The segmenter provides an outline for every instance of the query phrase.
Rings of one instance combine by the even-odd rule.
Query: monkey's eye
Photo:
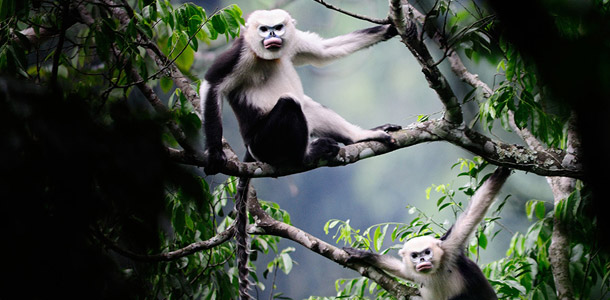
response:
[[[417,258],[418,255],[415,253],[411,253],[411,257],[414,259]]]
[[[429,255],[431,253],[430,249],[426,249],[424,253],[427,255]]]
[[[259,36],[263,37],[263,38],[267,37],[269,33],[267,32],[273,27],[261,26],[258,28],[258,32]]]
[[[284,26],[281,24],[277,25],[273,28],[277,31],[281,31],[282,30]]]

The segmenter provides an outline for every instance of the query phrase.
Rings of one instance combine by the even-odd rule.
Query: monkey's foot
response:
[[[340,148],[338,144],[335,140],[328,138],[319,138],[312,142],[309,146],[308,152],[305,161],[306,165],[307,164],[311,163],[320,159],[328,159],[336,156],[339,152]]]

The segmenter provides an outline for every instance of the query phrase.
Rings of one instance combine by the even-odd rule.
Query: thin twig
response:
[[[227,241],[234,236],[235,230],[234,224],[231,224],[227,229],[219,233],[213,237],[207,240],[193,243],[185,247],[172,251],[163,253],[148,255],[138,254],[126,249],[124,249],[104,235],[99,229],[92,229],[91,232],[97,239],[109,248],[121,255],[139,261],[155,262],[162,261],[170,261],[193,254],[197,252],[213,248]]]
[[[391,24],[391,22],[388,17],[384,19],[372,18],[367,16],[354,13],[344,10],[338,7],[328,3],[323,0],[312,0],[314,1],[325,6],[326,7],[330,9],[358,19],[367,21],[372,23],[384,25],[385,24]]]

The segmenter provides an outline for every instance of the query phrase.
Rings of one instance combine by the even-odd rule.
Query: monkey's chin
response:
[[[427,273],[431,271],[433,267],[432,263],[428,262],[424,263],[421,263],[416,266],[416,269],[418,272]]]

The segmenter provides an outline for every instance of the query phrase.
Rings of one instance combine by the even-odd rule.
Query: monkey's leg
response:
[[[326,137],[347,145],[358,142],[372,140],[383,142],[389,144],[393,144],[393,138],[385,131],[393,131],[400,126],[392,125],[386,125],[374,128],[370,130],[364,129],[349,122],[332,110],[327,108],[307,97],[306,97],[303,105],[303,109],[308,119],[310,130],[314,136]]]
[[[268,114],[256,124],[256,128],[252,131],[254,134],[248,147],[251,155],[258,160],[272,164],[280,165],[284,164],[297,165],[302,163],[306,152],[309,137],[309,133],[306,119],[301,108],[300,104],[290,97],[282,97]]]

